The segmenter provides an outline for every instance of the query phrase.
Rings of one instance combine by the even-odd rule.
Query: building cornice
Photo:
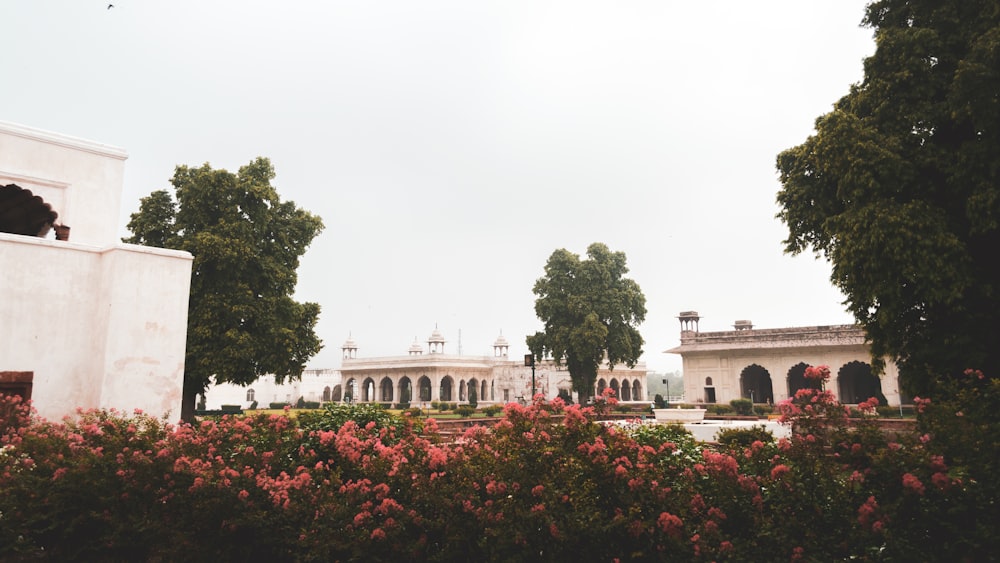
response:
[[[124,149],[92,141],[7,122],[0,121],[0,132],[11,135],[52,145],[73,149],[120,160],[125,160],[129,157]]]
[[[827,326],[798,327],[774,329],[756,329],[710,332],[681,331],[681,345],[668,350],[664,353],[683,354],[729,350],[743,350],[780,349],[810,347],[837,347],[862,346],[866,344],[865,334],[862,328],[856,325],[833,325]]]

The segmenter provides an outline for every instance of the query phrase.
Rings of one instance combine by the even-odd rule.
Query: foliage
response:
[[[454,409],[455,414],[458,414],[460,417],[465,418],[471,417],[476,412],[476,408],[475,408],[470,405],[461,405]]]
[[[727,415],[732,414],[736,411],[731,405],[721,404],[714,403],[716,404],[709,404],[705,407],[708,414],[719,415]],[[684,408],[691,408],[685,405]]]
[[[191,420],[197,395],[213,382],[246,385],[266,374],[273,374],[278,382],[300,376],[307,360],[320,350],[321,344],[314,331],[320,308],[316,303],[300,303],[293,300],[300,257],[323,226],[319,218],[281,199],[271,183],[276,173],[266,158],[257,158],[234,174],[205,164],[197,169],[178,165],[171,180],[177,201],[164,189],[142,199],[139,212],[132,214],[127,228],[133,233],[124,242],[190,251],[194,258],[189,303],[182,418]]]
[[[470,387],[468,393],[468,405],[475,410],[478,405],[478,393],[476,388],[474,385]]]
[[[552,253],[545,266],[545,275],[536,281],[533,291],[536,296],[535,312],[544,325],[544,330],[528,337],[527,344],[536,360],[550,356],[559,364],[565,363],[581,404],[586,404],[593,393],[599,366],[605,359],[612,368],[619,363],[634,367],[642,353],[643,340],[638,330],[646,315],[645,298],[638,284],[624,275],[628,272],[625,253],[611,251],[603,243],[592,243],[587,250],[587,258],[583,260],[576,254],[561,248]]]
[[[383,406],[377,403],[357,403],[347,404],[330,402],[325,404],[322,409],[299,413],[297,418],[299,426],[306,432],[317,431],[337,431],[350,421],[362,428],[367,428],[377,430],[403,426],[403,419],[386,410]]]
[[[556,396],[566,404],[572,404],[573,402],[571,390],[560,388]]]
[[[730,406],[732,406],[737,415],[748,416],[753,415],[753,402],[749,399],[742,398],[738,399],[734,399],[730,401]]]
[[[498,414],[502,413],[505,408],[501,405],[490,405],[481,409],[484,414],[489,417],[494,417]]]
[[[887,355],[898,360],[901,382],[911,395],[933,392],[936,377],[959,374],[970,365],[995,374],[1000,368],[1000,269],[996,269],[996,249],[1000,247],[1000,172],[995,163],[1000,150],[1000,110],[996,100],[1000,84],[1000,9],[994,0],[881,0],[870,3],[864,23],[875,30],[876,52],[865,61],[865,79],[835,104],[833,111],[816,119],[816,132],[801,145],[782,152],[776,159],[783,187],[778,196],[780,217],[790,229],[785,250],[796,254],[810,248],[832,262],[832,282],[845,293],[847,307],[868,334],[877,370]]]
[[[716,440],[724,449],[740,451],[751,446],[756,442],[767,444],[774,441],[774,436],[767,428],[761,425],[756,425],[749,427],[741,427],[725,428],[716,432]]]
[[[597,424],[597,408],[536,400],[530,405],[506,404],[503,418],[488,430],[477,425],[458,437],[440,436],[432,419],[421,429],[360,405],[323,414],[229,416],[176,427],[138,412],[86,411],[60,424],[37,419],[16,397],[0,400],[0,560],[172,561],[177,560],[376,561],[844,561],[983,561],[995,559],[1000,539],[995,535],[998,428],[994,411],[1000,390],[996,379],[974,371],[951,382],[955,399],[918,398],[918,433],[887,438],[869,417],[851,422],[829,392],[809,387],[777,406],[794,432],[785,440],[733,440],[720,449],[698,443],[681,425]],[[828,368],[808,368],[810,378],[828,378]]]
[[[656,394],[654,397],[654,407],[657,408],[665,408],[666,402],[665,404],[664,397],[660,394]]]

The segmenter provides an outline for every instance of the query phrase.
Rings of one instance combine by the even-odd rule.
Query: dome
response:
[[[496,340],[493,345],[495,347],[508,347],[509,343],[507,339],[501,333]]]
[[[431,335],[428,339],[428,343],[443,343],[447,342],[436,327]]]
[[[413,344],[409,348],[408,352],[411,354],[422,354],[423,350],[422,346],[418,343],[415,337]]]
[[[353,349],[357,348],[357,345],[353,338],[349,337],[344,343],[342,346],[342,349]]]

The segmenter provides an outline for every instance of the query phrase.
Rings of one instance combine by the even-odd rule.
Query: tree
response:
[[[306,362],[323,346],[313,330],[321,308],[316,303],[298,303],[292,299],[300,257],[323,226],[320,218],[296,207],[293,202],[282,202],[270,182],[276,174],[268,158],[257,158],[234,174],[222,169],[214,170],[207,164],[197,168],[178,166],[171,181],[176,193],[176,202],[166,190],[156,191],[141,200],[139,212],[132,214],[128,227],[132,234],[125,242],[189,251],[194,257],[189,307],[184,382],[181,419],[192,420],[196,395],[203,393],[210,383],[250,384],[264,374],[274,374],[278,382],[300,377]]]
[[[478,406],[477,390],[475,385],[470,385],[468,393],[468,403],[470,407],[475,408]]]
[[[646,318],[645,298],[636,281],[622,277],[628,272],[625,253],[611,251],[603,243],[593,243],[588,247],[586,260],[564,249],[554,251],[546,263],[544,276],[536,281],[533,291],[536,296],[535,309],[537,316],[544,324],[544,330],[528,337],[527,344],[537,361],[549,355],[559,364],[566,363],[574,389],[578,394],[580,404],[586,404],[593,393],[598,369],[605,359],[611,368],[622,363],[633,368],[642,354],[643,340],[636,327]]]
[[[845,304],[865,330],[871,344],[874,368],[881,370],[886,356],[897,360],[904,389],[917,394],[933,389],[936,378],[975,367],[996,375],[1000,364],[1000,270],[996,264],[1000,216],[1000,60],[1000,4],[991,0],[884,0],[871,3],[862,24],[874,29],[877,51],[864,62],[865,79],[835,104],[833,111],[817,119],[815,133],[803,144],[780,153],[776,161],[783,189],[778,193],[779,216],[790,228],[785,250],[796,254],[809,248],[832,263],[832,282],[846,294]]]

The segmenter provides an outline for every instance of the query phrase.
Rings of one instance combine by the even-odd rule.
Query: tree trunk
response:
[[[195,423],[195,408],[197,397],[199,390],[188,385],[186,379],[182,395],[182,400],[180,417],[181,421],[189,423]]]

